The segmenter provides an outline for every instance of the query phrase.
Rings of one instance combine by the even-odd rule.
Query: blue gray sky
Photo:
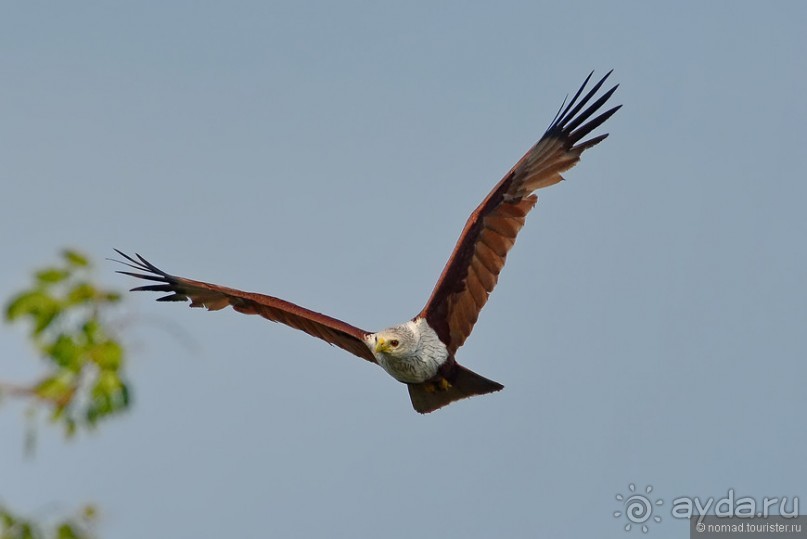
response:
[[[121,289],[136,285],[105,260],[114,247],[141,253],[168,272],[279,296],[374,331],[409,318],[422,308],[470,211],[544,130],[562,101],[593,68],[600,74],[612,68],[622,109],[603,129],[612,135],[541,197],[508,260],[498,286],[458,359],[470,368],[507,386],[502,393],[463,401],[425,417],[412,411],[405,388],[372,365],[290,329],[229,311],[209,313],[139,295],[130,298],[130,372],[137,402],[130,414],[70,443],[45,426],[35,459],[23,457],[23,406],[6,402],[0,411],[0,495],[6,504],[39,516],[59,514],[90,500],[100,504],[102,537],[132,539],[155,532],[164,537],[627,537],[616,494],[653,487],[652,498],[662,500],[647,536],[684,538],[688,524],[669,515],[676,497],[799,497],[807,505],[805,410],[807,291],[805,187],[807,121],[803,2],[572,3],[184,2],[13,4],[0,17],[0,233],[4,252],[0,283],[3,298],[26,285],[31,270],[52,260],[62,246],[76,246],[96,259],[99,279]],[[27,348],[22,328],[0,328],[1,378],[18,382],[34,378],[40,366]]]

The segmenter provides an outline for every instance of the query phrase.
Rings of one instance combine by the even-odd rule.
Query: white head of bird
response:
[[[368,335],[367,343],[379,365],[393,377],[402,382],[409,383],[418,383],[428,380],[436,375],[439,367],[444,363],[448,356],[448,351],[437,335],[422,318],[418,319],[385,329],[376,333]]]

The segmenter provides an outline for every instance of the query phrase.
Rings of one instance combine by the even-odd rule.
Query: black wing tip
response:
[[[134,257],[127,254],[117,248],[113,249],[122,257],[127,260],[108,259],[138,271],[116,270],[117,273],[148,281],[153,281],[161,284],[148,285],[131,288],[130,291],[135,292],[139,291],[160,292],[174,292],[166,296],[162,296],[156,300],[162,302],[186,301],[189,299],[186,295],[177,290],[175,278],[156,267],[139,254],[135,253]]]
[[[119,255],[126,259],[126,261],[111,258],[107,260],[119,263],[134,269],[167,278],[170,278],[170,275],[155,266],[138,253],[135,253],[134,257],[127,254],[117,248],[113,248]],[[119,270],[118,273],[122,273],[144,278],[143,276],[124,272]]]
[[[565,109],[562,103],[561,108],[546,133],[567,139],[570,147],[574,146],[584,137],[603,123],[621,108],[621,104],[616,106],[588,121],[593,115],[597,113],[621,85],[616,84],[600,95],[591,105],[584,109],[599,91],[605,82],[615,70],[610,69],[603,77],[599,79],[582,99],[580,97],[588,85],[594,73],[594,69],[590,72],[573,97],[567,104],[564,99]],[[596,142],[592,143],[595,139],[584,142],[576,147],[583,149],[589,148],[604,138],[596,137]]]
[[[155,301],[162,302],[169,302],[188,301],[189,297],[181,293],[174,293],[167,296],[160,297]]]
[[[130,289],[130,291],[144,291],[167,292],[174,292],[173,285],[167,284],[149,285],[141,286]]]

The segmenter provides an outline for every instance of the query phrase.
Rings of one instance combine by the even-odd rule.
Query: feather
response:
[[[608,134],[599,135],[583,142],[579,142],[610,118],[620,107],[615,107],[596,115],[619,86],[614,86],[594,99],[611,73],[610,71],[587,92],[583,94],[591,78],[591,73],[568,103],[564,100],[550,126],[541,138],[502,179],[469,217],[452,253],[426,305],[418,316],[424,317],[453,354],[465,342],[496,283],[500,272],[528,213],[537,201],[534,191],[563,181],[562,173],[577,164],[583,151],[604,140]]]

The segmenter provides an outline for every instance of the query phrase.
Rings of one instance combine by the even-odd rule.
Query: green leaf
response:
[[[14,526],[15,521],[14,517],[10,513],[3,509],[0,515],[0,522],[2,522],[3,526],[7,528]]]
[[[7,320],[12,321],[20,317],[27,315],[37,316],[41,312],[54,310],[54,306],[58,306],[58,302],[50,295],[40,290],[32,290],[20,294],[13,298],[6,306],[6,316]]]
[[[62,253],[62,255],[69,264],[76,267],[85,267],[89,266],[89,261],[87,257],[80,253],[74,250],[69,249],[65,249]]]
[[[66,270],[57,268],[46,268],[35,273],[36,280],[44,284],[58,283],[70,276],[70,272]]]
[[[105,395],[110,396],[118,391],[123,383],[115,372],[107,370],[102,370],[99,374],[97,382],[92,392],[95,394],[97,389],[99,395]]]
[[[34,329],[33,333],[35,336],[40,334],[62,313],[62,308],[59,302],[51,296],[40,290],[33,290],[21,294],[12,299],[6,306],[6,316],[7,320],[12,321],[24,316],[32,318],[34,322]]]
[[[17,532],[19,539],[36,539],[39,534],[37,534],[32,524],[28,522],[22,521],[18,521],[19,528]]]
[[[33,389],[36,395],[44,399],[55,401],[62,401],[69,398],[71,393],[74,391],[75,375],[68,371],[61,371],[57,374],[44,379]]]
[[[34,330],[34,335],[39,335],[50,326],[63,309],[55,302],[36,314],[36,320]]]
[[[111,410],[111,400],[109,395],[102,392],[97,392],[93,391],[94,395],[86,410],[85,415],[86,421],[89,426],[94,426],[101,417],[109,414]]]
[[[102,334],[102,328],[100,323],[97,318],[93,317],[88,320],[82,327],[82,332],[86,339],[87,344],[93,345],[101,338]]]
[[[49,357],[57,364],[76,373],[81,367],[81,359],[80,361],[81,348],[75,342],[72,336],[62,333],[57,338],[46,350]]]
[[[103,370],[117,371],[120,367],[123,359],[123,349],[116,341],[108,340],[94,346],[90,352],[90,356],[95,363]]]
[[[86,302],[95,298],[97,294],[96,288],[90,284],[85,282],[79,282],[69,290],[67,297],[67,301],[69,305],[74,305]]]
[[[67,523],[63,523],[58,527],[57,532],[57,539],[80,539],[81,535],[77,534],[71,525]]]

